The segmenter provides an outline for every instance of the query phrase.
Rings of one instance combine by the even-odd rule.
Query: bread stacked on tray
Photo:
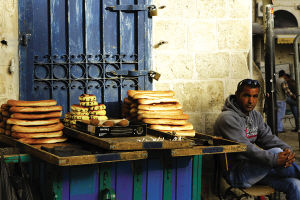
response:
[[[192,124],[187,121],[189,117],[188,115],[183,113],[182,106],[179,101],[179,100],[174,97],[175,93],[172,91],[155,91],[133,90],[128,90],[128,97],[124,99],[124,103],[122,108],[122,112],[124,116],[131,121],[140,121],[149,124],[149,128],[150,128],[164,132],[171,133],[177,136],[195,136],[195,131]]]
[[[91,94],[83,94],[78,97],[79,101],[79,105],[77,104],[71,105],[71,112],[66,113],[65,115],[64,122],[66,126],[75,127],[76,125],[76,121],[81,120],[88,120],[93,119],[102,120],[106,120],[108,119],[106,115],[106,106],[103,104],[98,104],[97,100],[95,95]]]
[[[9,106],[6,104],[2,104],[1,106],[0,123],[0,133],[8,135],[12,134],[11,133],[11,125],[6,123],[10,115],[9,112]]]
[[[11,125],[11,136],[18,139],[19,141],[30,144],[34,144],[53,143],[63,142],[67,140],[67,138],[63,136],[62,130],[64,126],[60,121],[62,107],[58,105],[55,100],[26,101],[12,100],[8,100],[7,105],[9,108],[9,113],[10,115],[6,122],[7,124]]]

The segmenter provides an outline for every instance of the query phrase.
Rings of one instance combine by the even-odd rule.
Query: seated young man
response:
[[[254,109],[258,101],[260,86],[258,80],[244,79],[238,85],[235,95],[230,95],[226,100],[223,108],[214,125],[214,134],[237,142],[246,144],[247,148],[245,152],[234,153],[230,154],[230,168],[226,176],[229,183],[234,187],[244,188],[251,187],[254,183],[259,183],[272,186],[275,190],[285,192],[288,200],[300,200],[300,167],[294,163],[295,159],[295,155],[290,146],[285,143],[276,136],[272,134],[270,127],[265,123],[261,114]]]

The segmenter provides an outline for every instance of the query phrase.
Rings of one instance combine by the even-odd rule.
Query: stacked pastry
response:
[[[10,135],[11,133],[11,125],[6,123],[10,115],[9,112],[9,106],[6,104],[2,104],[1,106],[0,123],[0,133],[7,135]]]
[[[124,101],[122,113],[128,119],[132,121],[137,120],[149,124],[149,128],[150,128],[164,132],[168,132],[173,134],[177,136],[195,136],[195,131],[192,124],[187,121],[189,117],[188,115],[183,113],[182,106],[179,101],[179,100],[174,97],[174,91],[152,91],[132,90],[128,90],[128,98],[125,98]]]
[[[67,140],[67,138],[63,136],[62,130],[64,126],[60,121],[62,107],[57,105],[57,101],[52,100],[28,101],[8,100],[7,104],[10,108],[9,107],[10,116],[5,123],[12,125],[11,130],[11,136],[18,139],[19,141],[30,144],[35,144],[52,143],[63,142]]]
[[[76,121],[81,120],[97,119],[98,120],[106,120],[108,119],[106,115],[106,106],[103,104],[98,104],[97,100],[95,95],[91,94],[83,94],[78,97],[79,101],[79,105],[75,104],[71,106],[71,112],[66,113],[65,115],[64,122],[66,126],[75,127],[76,125]]]

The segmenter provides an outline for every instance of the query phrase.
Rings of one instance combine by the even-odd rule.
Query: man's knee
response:
[[[295,178],[292,179],[291,178],[288,186],[289,190],[295,194],[300,194],[300,180]]]

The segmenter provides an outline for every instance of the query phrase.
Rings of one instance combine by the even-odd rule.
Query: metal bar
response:
[[[148,10],[148,7],[145,5],[139,4],[141,5],[118,5],[110,6],[106,7],[107,10],[114,11],[144,11]]]
[[[49,12],[48,11],[49,15],[48,14],[49,18],[48,23],[49,30],[48,28],[49,38],[48,43],[50,64],[49,71],[51,79],[53,79],[53,64],[52,47],[52,42],[53,40],[52,35],[53,37],[52,32],[53,16],[53,10],[52,5],[53,5],[54,7],[55,1],[48,0]],[[50,84],[50,98],[53,98],[53,81],[51,81]],[[52,4],[51,3],[52,1]]]
[[[86,35],[87,28],[86,23],[87,25],[86,12],[86,0],[82,0],[82,23],[83,39],[83,53],[85,58],[84,61],[84,67],[86,80],[88,78],[88,72],[87,55],[87,33]],[[88,82],[87,80],[83,83],[85,83],[84,92],[85,93],[89,93],[87,92],[88,88]]]
[[[70,112],[71,102],[71,82],[72,84],[71,77],[71,72],[70,57],[70,53],[69,36],[69,27],[70,19],[69,21],[70,15],[69,16],[70,9],[69,0],[68,0],[64,3],[66,3],[65,8],[66,6],[65,16],[66,14],[66,50],[68,65],[67,63],[68,71],[68,85],[67,89],[68,93],[67,98],[67,111]]]
[[[266,51],[265,52],[265,69],[266,91],[267,95],[266,98],[266,102],[268,106],[267,113],[267,122],[271,129],[273,134],[277,135],[277,127],[276,100],[275,85],[276,87],[275,68],[275,52],[274,31],[274,23],[273,6],[271,5],[266,5],[265,8],[265,13],[266,17],[265,24],[265,32],[266,36],[265,47]]]
[[[299,68],[299,44],[300,34],[298,34],[294,40],[294,64],[295,78],[297,90],[297,119],[295,119],[299,125],[300,123],[300,118],[299,114],[300,104],[300,98],[299,96],[300,92],[300,88],[299,83],[300,85]],[[299,147],[300,145],[300,130],[298,126],[298,137]]]

